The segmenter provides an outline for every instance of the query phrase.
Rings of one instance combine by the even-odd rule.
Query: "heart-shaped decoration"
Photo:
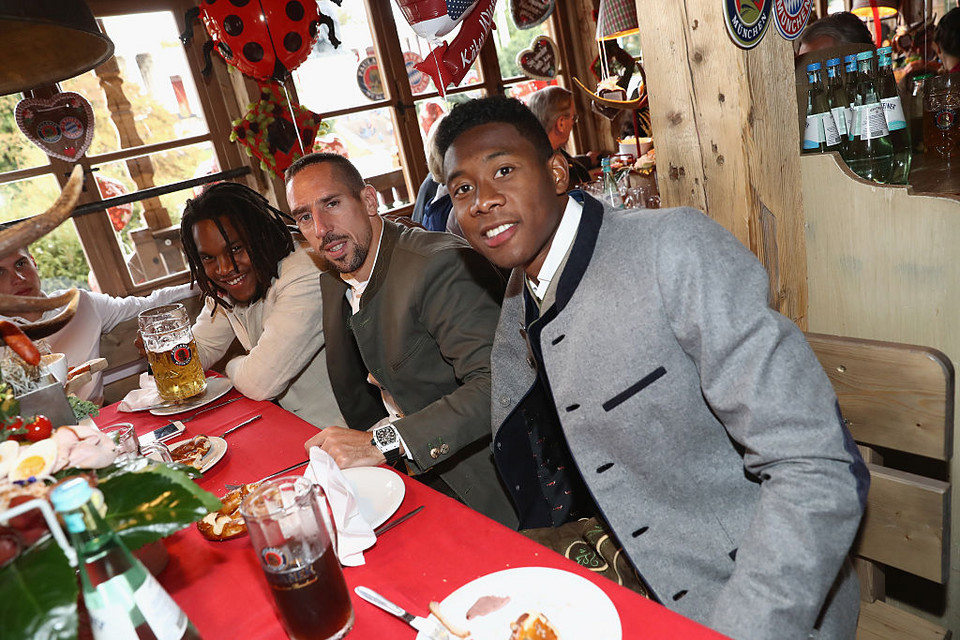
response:
[[[72,162],[79,160],[84,154],[92,141],[94,130],[94,114],[90,104],[82,95],[72,92],[64,92],[52,98],[27,98],[20,101],[15,108],[15,118],[20,129],[29,140],[40,148],[48,155]]]
[[[510,0],[510,12],[514,25],[519,29],[530,29],[542,23],[550,16],[554,9],[555,4],[555,0]]]
[[[555,78],[557,74],[559,54],[557,46],[549,37],[540,35],[534,38],[530,48],[522,50],[517,56],[517,64],[526,76],[536,79],[549,80]]]

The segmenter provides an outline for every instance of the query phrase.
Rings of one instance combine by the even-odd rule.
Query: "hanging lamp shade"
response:
[[[81,74],[97,66],[113,55],[114,46],[111,40],[101,32],[91,12],[83,0],[0,0],[0,96],[58,82]]]
[[[900,0],[854,0],[850,11],[861,18],[872,18],[874,14],[873,11],[874,5],[877,9],[878,13],[880,19],[898,16]]]
[[[612,39],[636,33],[639,29],[635,0],[600,0],[598,12],[596,37],[597,41]]]

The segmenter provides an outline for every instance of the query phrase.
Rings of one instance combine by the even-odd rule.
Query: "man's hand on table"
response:
[[[324,429],[306,441],[304,446],[308,454],[311,446],[318,446],[330,455],[341,469],[362,466],[375,466],[387,462],[384,456],[371,442],[371,434],[367,431],[362,431],[336,426],[331,426]]]

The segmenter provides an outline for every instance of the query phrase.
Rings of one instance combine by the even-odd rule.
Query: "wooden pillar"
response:
[[[806,259],[799,159],[799,142],[792,47],[770,24],[760,44],[748,52],[737,47],[727,34],[723,15],[724,3],[717,0],[678,0],[663,2],[637,1],[657,157],[659,184],[663,206],[691,206],[702,210],[729,230],[762,259],[771,277],[771,304],[805,330],[807,304]]]

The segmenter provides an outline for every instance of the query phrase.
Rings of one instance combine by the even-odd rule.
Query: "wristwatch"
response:
[[[371,443],[385,456],[387,464],[392,465],[401,459],[399,435],[396,428],[391,424],[389,424],[373,429]]]

